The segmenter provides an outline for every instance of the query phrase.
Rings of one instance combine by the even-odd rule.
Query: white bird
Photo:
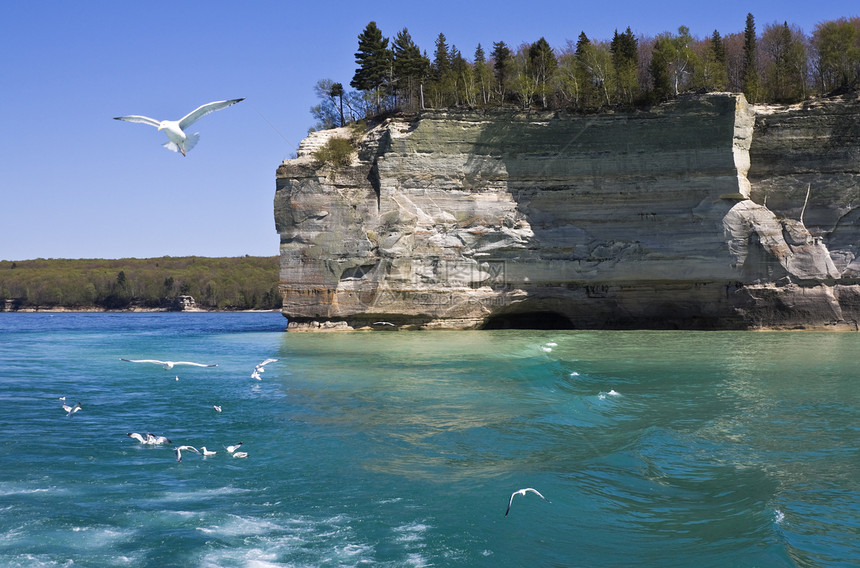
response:
[[[185,365],[201,367],[217,367],[217,364],[203,364],[194,362],[182,361],[165,361],[153,359],[132,360],[123,358],[119,359],[123,361],[137,363],[152,363],[162,365],[165,370],[169,370],[178,365]],[[178,380],[177,376],[176,380]]]
[[[169,439],[164,436],[156,436],[151,433],[147,433],[144,435],[134,432],[130,432],[125,435],[138,441],[142,444],[149,445],[160,445],[173,443]]]
[[[175,448],[174,450],[176,457],[177,462],[181,462],[182,458],[181,451],[184,450],[189,450],[194,452],[200,454],[200,453],[195,447],[187,445],[183,445]]]
[[[238,444],[229,446],[224,446],[224,447],[228,453],[233,453],[241,446],[242,446],[243,442],[239,442]]]
[[[214,410],[220,413],[221,411],[222,413],[222,407],[219,405],[213,405]]]
[[[210,113],[228,107],[245,99],[243,98],[229,100],[210,102],[199,107],[178,120],[157,120],[144,116],[134,115],[115,117],[116,120],[147,124],[155,127],[160,131],[164,131],[169,141],[162,145],[171,151],[180,152],[183,156],[195,146],[199,138],[199,133],[188,134],[184,131],[202,117]]]
[[[265,365],[277,361],[277,359],[272,358],[268,358],[263,361],[255,366],[254,372],[252,373],[251,377],[261,381],[261,378],[259,374],[265,372]]]
[[[204,457],[216,455],[217,453],[216,451],[206,450],[208,449],[204,446],[201,447],[202,453]]]
[[[246,458],[250,455],[246,452],[241,451],[233,453],[232,457],[235,458]]]
[[[169,444],[173,443],[166,437],[161,435],[157,436],[151,433],[147,433],[146,437],[148,438],[146,443],[156,445]]]
[[[378,322],[373,322],[373,324],[371,325],[377,326],[381,325],[382,326],[387,326],[396,327],[396,325],[390,322],[386,321],[376,321]]]
[[[133,432],[129,432],[131,433],[127,433],[127,436],[139,441],[139,442],[143,444],[147,444],[149,443],[145,437],[139,433]]]
[[[66,400],[66,397],[64,396],[60,397],[59,396],[59,400],[64,401]]]
[[[67,412],[67,417],[71,418],[71,416],[82,408],[81,403],[77,402],[74,406],[70,406],[66,404],[62,405],[63,410]]]
[[[513,500],[516,495],[520,495],[525,496],[529,492],[534,493],[549,503],[550,501],[544,497],[541,493],[536,490],[532,488],[524,488],[519,490],[512,493],[509,502],[505,515],[506,517],[510,510]]]

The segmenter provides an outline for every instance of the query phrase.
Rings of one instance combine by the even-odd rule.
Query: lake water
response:
[[[281,314],[39,314],[0,314],[0,566],[398,567],[543,566],[859,566],[860,560],[860,334],[797,333],[564,331],[285,333]],[[119,358],[183,360],[218,364],[213,368],[127,363]],[[171,446],[144,445],[126,436],[128,432],[166,434]],[[218,451],[206,458],[186,450],[178,463],[172,448],[182,444]],[[241,441],[248,458],[233,459],[223,447]],[[529,486],[546,496],[516,496],[506,517],[510,494]],[[250,377],[256,363],[276,357],[257,381]],[[61,408],[62,398],[83,408],[71,417]]]

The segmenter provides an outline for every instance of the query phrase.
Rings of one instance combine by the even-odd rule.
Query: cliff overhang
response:
[[[290,329],[461,329],[514,327],[736,329],[765,328],[856,329],[860,296],[855,259],[860,238],[854,201],[860,189],[860,106],[856,100],[823,102],[799,107],[751,107],[741,95],[725,93],[686,97],[643,111],[585,116],[554,113],[495,111],[439,111],[389,118],[359,137],[351,165],[334,167],[314,161],[313,152],[333,136],[350,136],[345,129],[313,133],[302,142],[296,159],[285,161],[278,169],[274,219],[281,238],[280,289]]]

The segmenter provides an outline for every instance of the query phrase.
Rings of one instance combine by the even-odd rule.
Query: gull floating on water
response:
[[[250,455],[247,452],[239,451],[232,454],[233,459],[234,458],[246,458]]]
[[[551,502],[544,497],[541,493],[536,490],[532,488],[524,488],[519,490],[512,493],[509,502],[505,515],[506,517],[510,510],[513,500],[516,495],[520,495],[525,496],[529,492],[535,493],[537,495],[547,502]]]
[[[195,447],[187,445],[183,445],[175,448],[174,450],[176,457],[176,462],[181,462],[182,458],[181,451],[184,450],[189,450],[194,452],[200,454],[200,453]]]
[[[123,361],[137,363],[152,363],[162,365],[165,370],[169,370],[178,365],[185,365],[201,367],[217,367],[217,364],[203,364],[194,362],[182,361],[165,361],[153,359],[132,360],[123,358],[119,359]],[[177,376],[175,380],[179,380]]]
[[[245,99],[242,98],[229,100],[210,102],[199,107],[178,120],[159,120],[139,115],[134,115],[115,117],[116,120],[147,124],[155,127],[160,131],[164,131],[169,141],[162,145],[173,152],[180,152],[183,156],[195,146],[199,138],[199,133],[188,134],[184,131],[202,117],[210,113],[228,107]]]
[[[62,405],[63,410],[67,412],[67,417],[71,418],[71,416],[82,408],[81,403],[77,402],[74,406],[70,406],[66,404]]]
[[[219,405],[213,405],[214,410],[220,413],[221,411],[222,413],[222,407]]]
[[[208,450],[205,446],[201,446],[202,454],[204,457],[216,455],[217,453],[216,451],[212,451]]]
[[[239,447],[243,445],[243,442],[239,442],[238,444],[228,446],[224,446],[227,452],[230,453],[234,453]]]

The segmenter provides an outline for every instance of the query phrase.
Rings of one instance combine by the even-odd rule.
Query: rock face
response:
[[[388,119],[361,136],[351,165],[337,168],[316,163],[310,154],[332,136],[350,136],[345,129],[313,133],[301,144],[298,157],[278,167],[274,217],[281,240],[280,288],[290,329],[567,327],[572,328],[805,328],[856,329],[860,300],[859,285],[860,211],[853,202],[860,199],[860,102],[840,100],[795,107],[750,107],[741,94],[715,94],[684,98],[644,111],[589,116],[501,111],[437,112]]]

